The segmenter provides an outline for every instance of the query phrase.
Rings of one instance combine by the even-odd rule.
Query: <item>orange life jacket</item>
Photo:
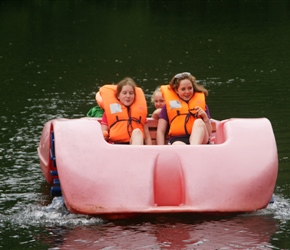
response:
[[[104,109],[107,117],[109,132],[109,139],[114,142],[129,142],[130,140],[133,129],[138,128],[143,132],[143,138],[145,138],[144,131],[144,125],[146,121],[147,115],[147,105],[145,97],[143,92],[141,88],[135,87],[136,94],[134,103],[129,107],[127,107],[120,102],[115,96],[117,85],[105,85],[100,88],[99,92],[101,96],[101,99],[97,100],[100,107]]]
[[[192,98],[187,102],[183,101],[169,85],[162,85],[160,88],[164,98],[170,126],[168,135],[173,136],[177,136],[190,135],[191,133],[193,124],[197,117],[196,116],[194,108],[198,106],[204,110],[206,109],[205,96],[204,92],[195,92]]]

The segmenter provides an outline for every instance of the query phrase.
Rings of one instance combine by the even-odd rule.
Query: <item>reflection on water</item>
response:
[[[41,234],[38,232],[33,232],[33,238],[40,238],[42,242],[58,249],[147,249],[160,249],[164,248],[175,249],[233,249],[231,248],[240,249],[250,248],[261,249],[271,249],[275,247],[271,244],[271,237],[281,229],[279,223],[282,220],[289,220],[290,216],[289,208],[289,202],[279,197],[275,196],[275,204],[270,204],[267,208],[257,212],[237,215],[201,215],[197,214],[145,216],[132,220],[106,221],[92,216],[70,214],[65,208],[62,198],[58,197],[54,198],[50,204],[46,206],[40,205],[31,205],[19,204],[10,211],[8,218],[0,217],[1,221],[5,224],[9,222],[16,227],[22,228],[39,227],[50,233]]]
[[[46,228],[50,232],[48,236],[40,236],[43,242],[50,242],[57,237],[57,242],[52,246],[58,249],[107,249],[159,249],[163,248],[176,249],[189,249],[196,248],[201,249],[234,248],[238,249],[251,248],[256,248],[271,249],[272,246],[270,240],[272,236],[278,229],[279,225],[277,220],[272,216],[281,202],[276,202],[276,208],[266,209],[259,212],[239,215],[215,216],[205,216],[189,214],[182,215],[154,216],[148,216],[128,221],[121,221],[107,222],[97,218],[83,215],[75,215],[68,213],[64,206],[62,198],[54,198],[53,202],[47,206],[26,206],[25,210],[19,211],[10,217],[11,224],[22,226],[41,226]]]

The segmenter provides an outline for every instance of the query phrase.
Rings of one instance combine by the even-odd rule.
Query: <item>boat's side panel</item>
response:
[[[40,160],[40,164],[42,169],[43,174],[47,182],[50,184],[53,182],[53,178],[50,173],[51,168],[50,149],[50,137],[51,127],[52,121],[50,121],[46,123],[42,131],[42,135],[41,136],[39,145],[37,151],[38,149],[38,155]]]
[[[52,184],[54,179],[59,178],[56,176],[51,174],[51,172],[57,172],[57,170],[55,164],[55,159],[54,161],[51,149],[52,151],[52,140],[51,135],[53,131],[54,123],[60,121],[70,121],[70,120],[62,118],[58,118],[47,122],[44,126],[42,132],[39,145],[37,149],[41,167],[42,171],[43,174],[47,182],[47,183]],[[53,149],[53,154],[55,153]]]
[[[63,195],[68,209],[73,212],[89,214],[115,213],[180,212],[236,212],[251,211],[265,207],[268,203],[273,192],[277,176],[278,160],[275,140],[270,122],[266,119],[238,119],[228,120],[222,124],[222,139],[219,144],[211,145],[183,146],[166,146],[148,145],[144,146],[112,145],[107,143],[103,138],[99,122],[93,118],[54,122],[55,142],[57,165]],[[219,139],[219,127],[216,135]]]

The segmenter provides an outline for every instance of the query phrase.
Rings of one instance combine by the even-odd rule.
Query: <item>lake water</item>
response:
[[[289,182],[290,178],[289,85],[290,59],[290,1],[278,1],[154,1],[150,0],[128,1],[86,1],[82,0],[44,1],[2,1],[0,3],[0,144],[0,249],[289,249],[290,214],[289,207],[290,201]],[[48,187],[42,175],[37,154],[37,148],[43,126],[47,121],[58,117],[71,118],[83,117],[94,104],[94,95],[100,85],[117,82],[126,76],[131,76],[143,88],[149,103],[151,94],[157,85],[167,83],[174,74],[188,70],[210,91],[207,100],[212,117],[220,120],[235,117],[245,118],[266,117],[271,121],[277,142],[279,162],[279,173],[274,195],[275,202],[265,209],[252,213],[236,215],[204,216],[188,214],[180,216],[162,216],[126,221],[107,222],[95,217],[71,214],[67,212],[60,197],[51,199]]]

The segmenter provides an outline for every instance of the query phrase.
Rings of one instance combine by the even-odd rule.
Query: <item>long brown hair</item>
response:
[[[177,90],[180,84],[180,81],[186,79],[190,80],[192,84],[193,88],[195,92],[202,92],[206,95],[204,96],[208,96],[208,90],[204,87],[196,82],[196,78],[189,73],[187,72],[183,72],[185,73],[180,73],[174,76],[171,80],[169,84],[170,86],[173,90]]]
[[[132,86],[134,91],[134,95],[136,96],[136,92],[135,87],[137,87],[137,85],[133,79],[129,77],[125,77],[124,79],[120,81],[117,85],[116,93],[115,94],[115,95],[117,99],[119,95],[122,90],[123,86],[127,85]]]

